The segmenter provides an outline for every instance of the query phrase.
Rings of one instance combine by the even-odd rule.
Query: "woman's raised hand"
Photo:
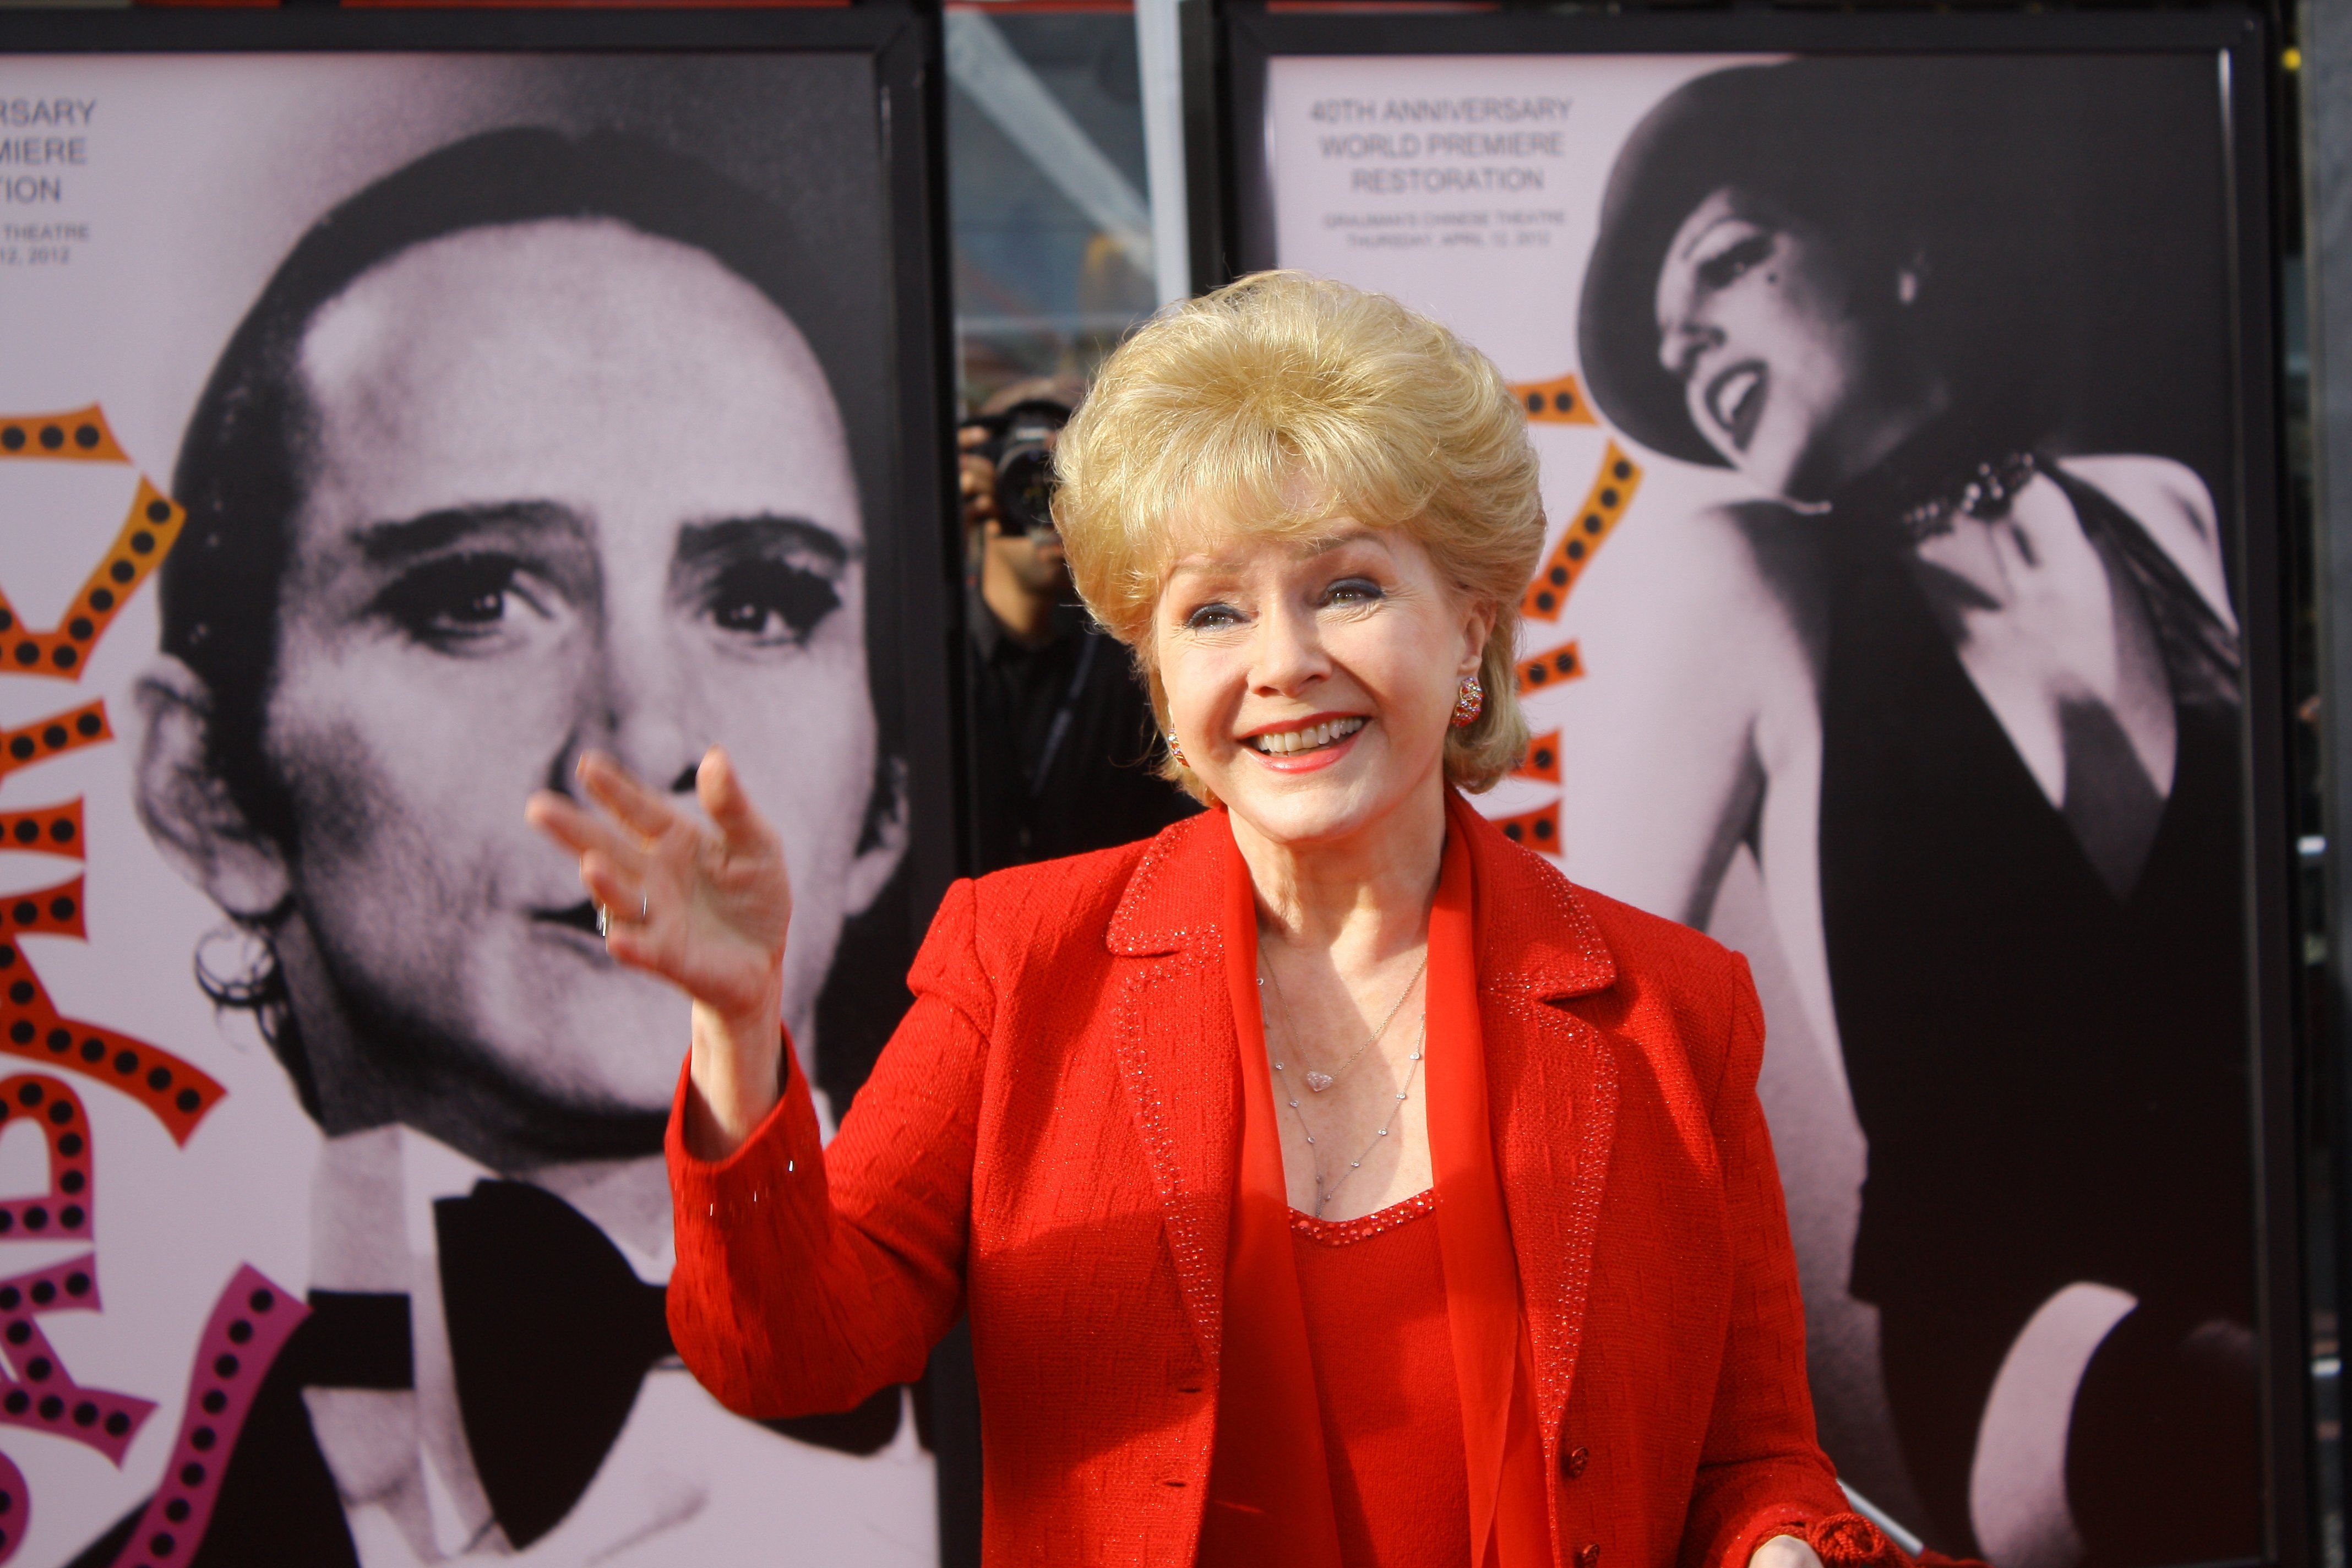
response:
[[[525,807],[528,820],[579,857],[582,881],[604,916],[607,952],[620,963],[670,980],[694,998],[692,1077],[705,1114],[689,1117],[688,1134],[698,1155],[716,1158],[740,1143],[776,1103],[782,1089],[782,962],[792,910],[791,886],[779,838],[751,803],[723,749],[712,747],[697,769],[696,788],[707,825],[600,752],[583,755],[577,775],[601,814],[551,791],[535,792]]]

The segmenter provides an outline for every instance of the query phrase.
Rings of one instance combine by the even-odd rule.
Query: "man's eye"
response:
[[[804,641],[824,619],[842,605],[837,586],[821,575],[787,562],[764,560],[734,563],[717,577],[710,598],[710,614],[722,630],[766,640]]]
[[[1696,269],[1700,279],[1709,289],[1718,289],[1730,284],[1766,258],[1772,248],[1772,236],[1768,232],[1759,232],[1735,243],[1701,262]]]
[[[489,555],[459,555],[433,560],[411,569],[379,595],[374,608],[420,641],[455,642],[479,637],[496,631],[506,619],[514,599],[524,596],[516,584],[520,564],[509,557]]]

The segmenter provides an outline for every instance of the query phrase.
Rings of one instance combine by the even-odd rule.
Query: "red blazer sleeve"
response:
[[[807,1082],[794,1065],[782,1102],[742,1145],[723,1160],[707,1163],[686,1152],[681,1132],[688,1080],[683,1072],[665,1141],[674,1203],[677,1262],[667,1299],[671,1334],[688,1368],[726,1406],[746,1415],[773,1417],[847,1410],[888,1384],[913,1381],[961,1305],[978,1110],[995,1002],[974,949],[974,894],[968,880],[950,889],[909,975],[915,999],[830,1147],[822,1149]]]
[[[1725,1355],[1686,1520],[1681,1559],[1683,1568],[1743,1568],[1758,1545],[1777,1533],[1808,1538],[1813,1525],[1851,1509],[1817,1443],[1807,1375],[1803,1309],[1780,1180],[1756,1084],[1762,1062],[1764,1029],[1761,1007],[1744,961],[1737,958],[1731,1038],[1715,1104],[1714,1121],[1727,1205],[1732,1299]]]

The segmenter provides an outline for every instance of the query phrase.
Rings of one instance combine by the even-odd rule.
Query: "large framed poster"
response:
[[[935,1563],[934,1467],[908,1389],[838,1415],[761,1425],[720,1409],[671,1352],[661,1302],[672,1252],[660,1138],[687,1037],[683,998],[607,961],[572,867],[522,822],[522,800],[597,745],[683,792],[705,747],[726,742],[790,847],[797,899],[784,1010],[823,1104],[843,1110],[905,1001],[900,976],[953,863],[951,538],[933,108],[937,17],[888,3],[852,8],[690,12],[0,15],[0,1556],[31,1563],[400,1563],[510,1555],[547,1563]]]
[[[2284,882],[2263,43],[2251,12],[2158,16],[1546,15],[1460,6],[1434,14],[1233,2],[1194,30],[1210,252],[1226,273],[1294,267],[1386,291],[1450,323],[1493,357],[1524,399],[1546,472],[1549,552],[1526,595],[1522,679],[1538,742],[1485,807],[1589,886],[1711,931],[1750,956],[1770,1021],[1763,1085],[1806,1291],[1812,1384],[1822,1439],[1857,1500],[1910,1538],[2010,1568],[2124,1568],[2304,1554],[2304,1465]]]

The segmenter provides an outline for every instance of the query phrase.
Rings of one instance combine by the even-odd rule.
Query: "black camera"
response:
[[[1067,423],[1071,410],[1065,405],[1045,398],[1024,401],[1003,412],[966,420],[966,426],[985,429],[989,437],[973,449],[995,465],[994,498],[1001,526],[1008,532],[1042,533],[1055,531],[1050,507],[1056,484],[1049,439]]]

